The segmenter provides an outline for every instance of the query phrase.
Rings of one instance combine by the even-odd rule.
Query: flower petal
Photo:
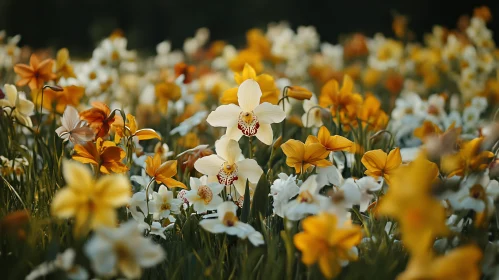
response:
[[[265,102],[257,106],[254,110],[254,112],[257,117],[259,122],[264,124],[279,123],[283,121],[286,117],[286,113],[284,112],[280,106],[270,104],[270,103]]]
[[[194,168],[199,172],[206,175],[210,175],[214,176],[217,175],[220,170],[220,169],[223,164],[225,162],[216,155],[209,155],[211,156],[206,156],[199,159],[194,163]]]
[[[263,173],[262,169],[254,159],[244,159],[244,160],[237,162],[238,174],[245,178],[249,178],[247,179],[252,183],[258,183],[258,182],[260,178]]]
[[[227,127],[236,126],[238,121],[239,115],[241,113],[242,109],[238,106],[234,104],[227,104],[229,105],[223,105],[219,106],[216,110],[211,112],[208,116],[206,121],[211,125],[215,127]]]
[[[273,132],[270,124],[260,124],[260,127],[259,127],[255,136],[263,143],[267,145],[271,145],[273,141]]]
[[[262,96],[262,92],[258,83],[255,80],[249,79],[240,84],[238,91],[238,102],[243,111],[248,112],[252,111],[259,105],[261,96]]]

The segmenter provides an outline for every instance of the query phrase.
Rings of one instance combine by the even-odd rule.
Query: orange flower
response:
[[[177,187],[183,188],[184,190],[188,188],[182,183],[170,177],[177,175],[177,160],[172,160],[161,163],[161,156],[157,153],[152,157],[147,157],[146,162],[146,170],[147,174],[155,179],[157,183],[161,183],[165,185],[170,188]]]
[[[229,63],[229,66],[232,71],[238,72],[242,71],[246,64],[248,64],[252,66],[256,71],[257,72],[261,72],[264,68],[263,64],[261,60],[262,59],[260,53],[250,49],[244,49],[246,50],[241,50],[236,57],[232,59]]]
[[[487,168],[487,167],[494,157],[494,153],[490,151],[486,151],[482,150],[483,137],[479,137],[465,143],[463,143],[458,153],[456,154],[444,155],[441,159],[441,169],[446,173],[448,177],[456,176],[463,176],[473,171],[482,171]]]
[[[14,70],[21,78],[16,84],[20,86],[30,85],[29,86],[31,90],[40,89],[43,87],[44,83],[48,81],[53,80],[58,76],[52,72],[54,61],[51,59],[46,59],[41,62],[38,57],[33,53],[30,58],[30,65],[22,64],[18,64],[14,66]]]
[[[415,129],[413,133],[415,137],[419,138],[423,143],[428,136],[437,134],[438,135],[442,134],[442,130],[437,125],[430,121],[426,120],[425,120],[421,126]]]
[[[354,143],[346,138],[338,135],[331,136],[329,130],[324,126],[322,126],[319,131],[317,137],[312,135],[311,135],[306,139],[312,143],[319,143],[325,147],[327,151],[349,151]]]
[[[69,63],[69,52],[67,48],[62,48],[57,52],[56,61],[56,71],[55,71],[58,78],[65,77],[63,78],[76,77],[73,68]]]
[[[181,95],[181,91],[180,87],[173,82],[163,82],[155,85],[155,94],[157,102],[157,105],[162,114],[166,114],[168,110],[168,104],[170,100],[172,101],[176,101],[180,99]]]
[[[400,152],[400,148],[396,148],[388,154],[379,149],[366,152],[362,158],[361,161],[366,168],[365,174],[377,178],[383,176],[389,186],[391,183],[391,178],[393,175],[395,170],[401,165],[402,161]]]
[[[369,125],[371,129],[376,130],[380,130],[385,128],[388,123],[389,118],[387,114],[381,109],[381,102],[372,94],[368,93],[365,97],[362,107],[358,110],[357,117],[362,121],[362,125]]]
[[[314,166],[322,167],[331,166],[332,164],[331,162],[325,159],[330,153],[322,144],[318,143],[314,143],[311,137],[309,136],[305,143],[297,140],[291,139],[281,145],[282,150],[287,157],[286,160],[286,164],[291,167],[295,168],[296,173],[301,173],[302,171],[306,171],[309,167]]]
[[[116,146],[115,142],[109,141],[103,141],[102,138],[98,138],[95,143],[89,142],[83,145],[78,144],[74,146],[75,153],[73,159],[82,163],[88,163],[99,169],[101,173],[109,174],[113,172],[116,173],[125,173],[129,168],[121,162],[126,155],[125,151],[121,148]]]
[[[134,116],[130,114],[127,114],[127,123],[123,124],[123,119],[119,116],[117,116],[115,121],[112,126],[114,127],[116,132],[115,135],[115,141],[116,143],[120,142],[121,138],[126,137],[136,137],[140,140],[147,140],[156,138],[161,140],[161,136],[153,129],[137,129],[136,121]]]
[[[287,96],[291,97],[298,100],[305,100],[305,99],[309,100],[311,99],[313,95],[312,92],[305,88],[300,86],[290,86],[286,92]]]
[[[179,75],[184,75],[184,78],[183,83],[185,84],[190,84],[188,83],[192,82],[194,73],[196,71],[196,67],[192,65],[187,65],[186,63],[182,62],[175,64],[174,69],[176,78],[177,77],[181,76]]]
[[[108,135],[110,129],[110,125],[115,121],[115,115],[111,115],[111,111],[109,107],[104,103],[96,101],[92,103],[93,108],[87,110],[80,113],[80,117],[88,123],[90,127],[92,127],[96,132],[96,137],[100,137],[103,138]]]
[[[353,115],[362,103],[362,96],[358,93],[353,92],[353,87],[354,85],[352,80],[349,75],[345,75],[343,80],[343,84],[341,90],[339,87],[339,83],[334,79],[329,81],[322,87],[321,92],[319,99],[319,105],[323,107],[327,107],[332,106],[332,112],[336,111],[341,110],[345,112],[349,115]]]
[[[51,110],[55,107],[56,112],[63,113],[67,105],[76,107],[80,104],[80,99],[84,96],[85,88],[79,86],[71,85],[71,86],[62,87],[63,91],[55,91],[49,87],[44,90],[43,96],[40,94],[37,95],[36,103],[39,104],[43,101],[43,107],[49,110]]]

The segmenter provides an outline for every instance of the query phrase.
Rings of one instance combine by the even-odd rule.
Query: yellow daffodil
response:
[[[400,148],[395,148],[388,154],[379,149],[366,152],[362,157],[361,161],[366,168],[365,174],[376,178],[383,177],[386,181],[389,186],[391,182],[391,177],[393,173],[401,164],[402,160],[400,152]]]
[[[116,121],[113,124],[113,128],[114,126],[116,132],[115,135],[115,143],[119,143],[122,137],[137,137],[139,141],[144,140],[154,139],[155,138],[161,140],[161,136],[153,129],[137,129],[137,124],[134,116],[130,114],[127,114],[127,123],[123,124],[123,119],[120,117],[116,117]]]
[[[75,217],[75,222],[74,231],[76,235],[82,236],[90,230],[103,226],[115,226],[117,223],[117,217],[116,208],[126,205],[131,196],[131,186],[126,176],[120,175],[106,175],[95,181],[90,171],[82,164],[72,161],[64,161],[63,170],[64,178],[67,184],[66,187],[57,192],[51,204],[51,214],[60,218],[68,218]]]
[[[248,137],[256,136],[262,142],[267,145],[272,144],[273,134],[271,124],[282,122],[286,116],[285,112],[278,106],[265,102],[261,103],[263,95],[259,85],[254,79],[248,79],[243,81],[237,90],[238,105],[233,104],[223,105],[219,106],[215,111],[211,112],[207,118],[207,122],[211,125],[217,127],[227,127],[226,136],[237,141],[244,135]]]
[[[173,82],[162,82],[164,83],[160,83],[155,86],[155,94],[157,102],[158,102],[157,105],[161,113],[166,114],[168,110],[168,102],[171,101],[176,101],[180,99],[181,95],[181,90],[179,86]]]
[[[439,127],[439,126],[430,121],[426,120],[425,120],[421,126],[415,129],[413,133],[415,137],[416,137],[424,141],[428,136],[436,134],[438,135],[442,133],[442,131]]]
[[[349,151],[354,143],[346,138],[338,135],[331,135],[328,129],[324,126],[322,126],[319,131],[317,137],[310,135],[309,138],[311,143],[320,143],[325,147],[327,151]]]
[[[331,162],[325,159],[330,153],[321,143],[313,142],[312,138],[308,137],[305,143],[297,140],[291,139],[281,145],[282,150],[287,157],[286,160],[286,164],[291,167],[295,168],[296,173],[301,173],[307,171],[308,168],[312,166],[322,167],[331,166],[332,164]]]
[[[357,117],[362,123],[362,127],[367,126],[373,130],[381,130],[386,128],[389,119],[387,114],[381,109],[381,103],[378,98],[376,98],[373,94],[367,93],[361,106],[357,113]]]
[[[381,199],[377,210],[379,214],[386,215],[395,218],[399,223],[403,243],[412,255],[417,256],[426,254],[430,249],[436,237],[445,235],[449,232],[445,224],[446,218],[445,209],[439,200],[432,197],[432,186],[439,172],[437,165],[429,161],[424,156],[420,155],[408,165],[402,166],[391,174],[391,182],[390,187],[386,195]]]
[[[330,279],[339,274],[343,263],[356,260],[357,256],[355,246],[359,244],[362,238],[361,227],[352,224],[338,225],[338,218],[333,214],[323,212],[316,216],[309,217],[303,220],[302,224],[304,231],[294,236],[294,244],[302,253],[302,262],[309,266],[317,262],[321,271],[326,278]]]
[[[57,53],[55,65],[56,65],[55,72],[58,78],[60,79],[61,77],[66,78],[76,78],[72,65],[69,64],[69,52],[67,48],[61,48]]]
[[[238,85],[241,85],[245,81],[249,79],[255,80],[258,84],[262,92],[262,96],[260,102],[261,103],[267,102],[273,104],[277,104],[279,95],[279,91],[277,88],[273,77],[267,74],[263,74],[257,75],[255,69],[249,64],[245,64],[243,69],[241,73],[235,73],[234,78]],[[236,88],[231,88],[225,91],[224,92],[220,100],[222,104],[238,104],[238,87],[234,87]]]
[[[100,138],[98,138],[95,143],[89,142],[83,145],[79,144],[75,145],[73,159],[82,163],[88,163],[92,165],[103,173],[107,174],[114,173],[124,173],[129,169],[122,161],[126,155],[124,150],[111,141],[105,141]]]
[[[467,142],[463,143],[458,153],[456,154],[444,155],[441,159],[441,167],[443,172],[447,173],[447,177],[458,176],[463,176],[468,173],[472,171],[482,171],[486,168],[493,158],[494,154],[490,151],[482,151],[481,148],[484,138],[480,137]]]
[[[239,52],[236,56],[229,61],[229,68],[233,71],[237,72],[242,71],[246,64],[250,65],[250,66],[258,72],[262,71],[264,67],[262,61],[262,57],[260,53],[254,50],[250,49],[244,49]]]
[[[343,84],[340,90],[338,81],[333,79],[329,81],[322,87],[321,92],[319,99],[319,105],[322,107],[332,107],[331,110],[333,113],[337,111],[343,111],[350,115],[355,113],[362,103],[362,96],[358,93],[354,93],[354,85],[352,80],[350,76],[345,75],[343,80]]]
[[[171,178],[177,174],[177,160],[172,160],[161,163],[161,157],[159,154],[155,154],[154,157],[147,157],[146,162],[146,170],[147,174],[155,179],[157,183],[161,183],[165,185],[170,188],[178,187],[186,189],[187,188],[183,183]]]

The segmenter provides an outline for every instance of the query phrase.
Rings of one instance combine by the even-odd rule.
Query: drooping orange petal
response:
[[[137,131],[136,130],[135,136],[137,136],[139,140],[147,140],[156,138],[160,140],[161,140],[161,137],[155,130],[151,129],[141,129]]]

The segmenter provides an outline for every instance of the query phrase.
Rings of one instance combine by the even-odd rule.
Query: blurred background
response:
[[[156,44],[166,39],[171,40],[175,48],[181,47],[185,38],[193,36],[197,28],[208,27],[211,32],[211,39],[223,39],[237,45],[244,43],[244,35],[247,30],[253,27],[265,28],[269,22],[286,20],[295,28],[300,25],[312,25],[316,27],[322,41],[337,42],[340,34],[359,31],[371,36],[378,31],[392,36],[391,24],[394,13],[407,15],[409,19],[409,27],[420,40],[425,32],[431,32],[432,26],[437,24],[453,28],[461,15],[465,14],[472,15],[473,8],[483,5],[488,5],[494,18],[489,26],[495,32],[494,37],[498,42],[499,18],[499,1],[438,1],[434,0],[380,1],[365,1],[351,0],[347,1],[303,0],[259,0],[245,1],[223,0],[202,1],[188,0],[56,0],[0,0],[0,30],[5,29],[8,35],[22,34],[21,45],[29,45],[35,48],[54,47],[68,47],[75,55],[89,55],[97,41],[108,35],[117,28],[122,29],[128,39],[130,49],[137,49],[144,52],[153,52]]]

